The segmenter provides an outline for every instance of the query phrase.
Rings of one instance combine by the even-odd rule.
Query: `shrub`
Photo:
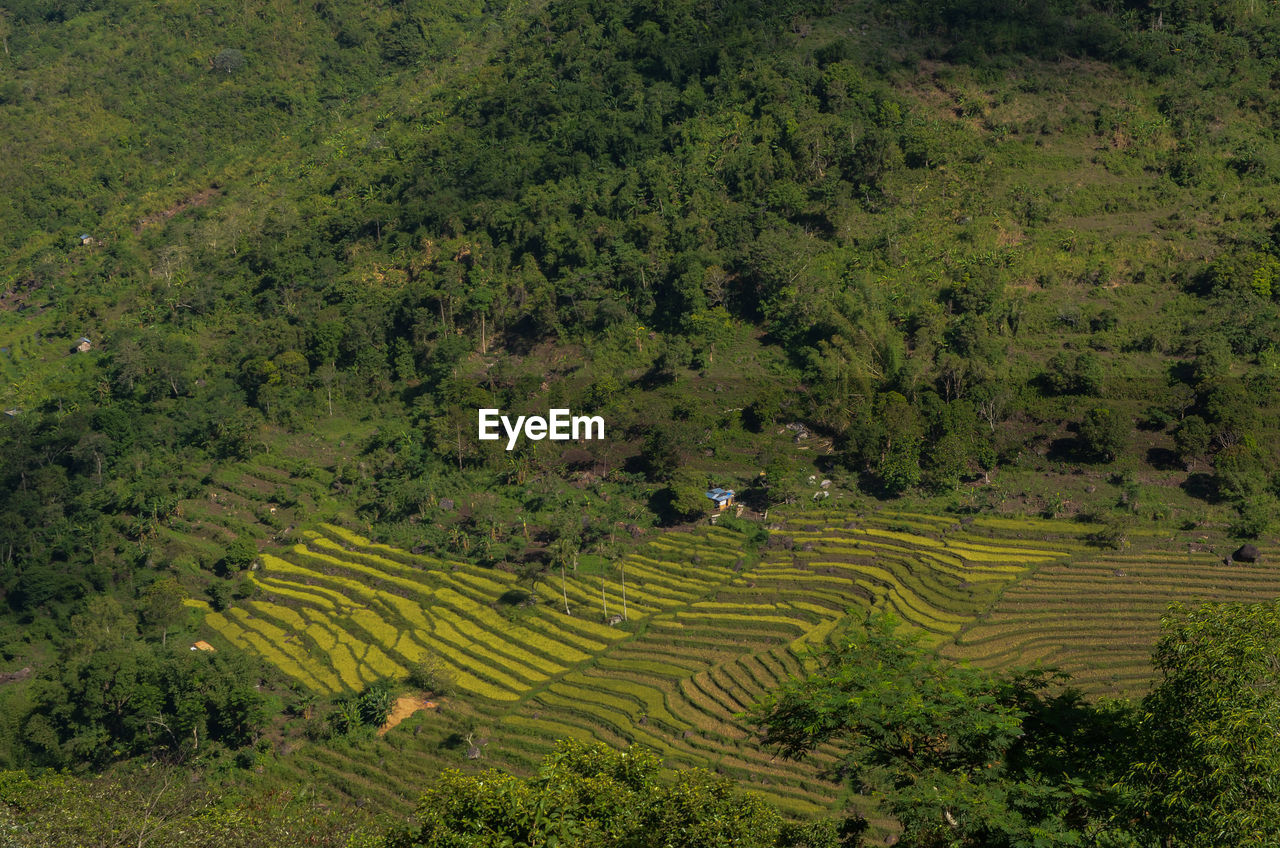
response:
[[[1117,411],[1109,407],[1096,407],[1087,413],[1079,428],[1079,441],[1083,453],[1095,459],[1111,462],[1125,446],[1127,431],[1126,423]]]
[[[1197,415],[1188,415],[1173,432],[1175,448],[1181,461],[1188,466],[1195,460],[1208,454],[1212,433],[1204,419]]]
[[[1046,370],[1042,375],[1043,384],[1051,393],[1061,395],[1083,395],[1098,396],[1103,393],[1103,376],[1101,364],[1097,354],[1091,351],[1080,352],[1073,355],[1064,351],[1055,355],[1050,361]]]
[[[212,609],[216,612],[220,612],[224,610],[229,606],[232,595],[231,589],[228,583],[224,581],[215,581],[208,587],[207,592]]]
[[[453,691],[454,685],[454,676],[451,670],[433,653],[425,653],[419,661],[410,667],[406,680],[410,686],[438,696],[446,695]]]
[[[1257,538],[1269,532],[1273,524],[1273,518],[1279,505],[1274,497],[1265,494],[1243,499],[1236,504],[1237,516],[1230,526],[1230,533],[1234,536],[1246,538]]]
[[[228,546],[219,565],[221,570],[226,573],[244,570],[258,557],[258,551],[256,545],[252,540],[244,538],[238,538]]]
[[[1102,547],[1118,550],[1128,547],[1129,543],[1127,537],[1130,525],[1130,521],[1127,517],[1118,515],[1110,515],[1103,519],[1103,527],[1088,536],[1089,543]]]

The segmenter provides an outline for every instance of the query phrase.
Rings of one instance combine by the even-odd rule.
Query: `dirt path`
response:
[[[405,695],[398,698],[395,705],[383,725],[378,731],[378,735],[382,736],[410,716],[420,710],[438,708],[436,703],[418,696]]]

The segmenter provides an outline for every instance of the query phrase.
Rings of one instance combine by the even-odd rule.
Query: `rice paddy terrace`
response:
[[[474,728],[474,737],[487,739],[484,762],[520,769],[532,766],[559,738],[574,736],[650,745],[675,764],[708,766],[746,781],[798,813],[830,805],[837,788],[817,775],[832,756],[826,751],[801,764],[776,761],[759,749],[737,714],[777,683],[801,671],[805,647],[825,640],[850,610],[885,605],[939,642],[949,642],[1029,566],[1062,561],[1079,544],[1024,542],[985,526],[921,516],[825,513],[788,519],[760,558],[743,550],[743,535],[716,527],[658,536],[602,573],[552,574],[534,587],[539,603],[523,608],[508,602],[523,595],[513,574],[409,553],[374,543],[334,525],[321,525],[286,552],[264,556],[257,598],[204,620],[211,633],[265,657],[304,687],[325,694],[355,689],[383,676],[399,676],[429,653],[452,674],[458,694],[446,703],[443,721]],[[409,806],[420,785],[410,775],[458,761],[457,752],[441,751],[439,733],[401,739],[401,755],[390,757],[374,743],[340,752],[307,747],[279,763],[349,794],[361,794],[360,780],[374,781],[371,803]],[[626,620],[613,627],[602,622],[625,611]]]
[[[1205,600],[1251,602],[1280,598],[1280,566],[1270,561],[1248,565],[1223,562],[1222,554],[1200,551],[1171,552],[1169,544],[1122,552],[1090,550],[1082,556],[1041,566],[1009,587],[992,609],[944,650],[949,655],[991,667],[1038,663],[1070,672],[1077,686],[1092,694],[1135,696],[1146,690],[1152,681],[1150,654],[1159,634],[1160,618],[1171,602],[1193,603]]]
[[[355,690],[378,678],[399,676],[428,654],[453,675],[456,692],[437,713],[416,716],[383,738],[300,747],[273,765],[332,793],[401,814],[412,807],[426,774],[462,763],[471,742],[483,753],[479,765],[529,771],[560,737],[596,738],[618,745],[641,743],[660,751],[671,765],[709,767],[741,780],[797,814],[830,807],[842,790],[820,776],[834,754],[824,750],[800,764],[772,759],[736,715],[780,682],[803,671],[806,646],[824,641],[843,620],[871,608],[887,608],[949,654],[996,666],[1042,660],[1074,671],[1094,690],[1145,684],[1160,615],[1170,599],[1280,597],[1280,570],[1262,566],[1228,567],[1210,555],[1105,553],[1084,543],[1089,526],[1055,521],[822,510],[788,515],[758,555],[743,548],[744,535],[715,527],[658,535],[608,568],[551,573],[533,587],[517,585],[515,575],[382,546],[337,526],[321,524],[286,552],[264,556],[257,598],[204,619],[209,634],[262,655],[305,688],[324,694]],[[625,611],[626,619],[610,627],[604,621]],[[518,604],[532,590],[538,603]]]

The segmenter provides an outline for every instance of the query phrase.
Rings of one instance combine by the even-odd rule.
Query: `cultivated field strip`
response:
[[[925,632],[930,643],[943,644],[955,639],[980,613],[989,608],[1009,585],[1031,570],[1066,561],[1084,548],[1083,533],[1062,522],[1054,523],[1054,534],[1037,535],[1038,523],[1030,519],[1031,527],[1014,522],[996,526],[950,518],[906,513],[880,512],[870,517],[815,513],[793,516],[773,535],[785,551],[771,555],[765,572],[774,578],[821,585],[821,591],[862,596],[870,606],[889,610],[909,625]],[[822,598],[816,591],[813,600]]]
[[[1086,692],[1129,695],[1139,695],[1152,681],[1150,654],[1159,634],[1159,623],[1169,604],[1176,602],[1225,601],[1249,602],[1280,597],[1280,564],[1223,564],[1220,558],[1205,554],[1151,553],[1092,554],[1073,561],[1045,566],[1008,589],[987,615],[966,630],[946,653],[990,667],[1039,664],[1067,671]]]
[[[951,640],[1027,569],[1062,563],[1081,545],[1061,533],[1051,542],[1018,537],[1017,529],[966,526],[950,519],[904,514],[861,516],[846,511],[788,517],[761,551],[746,550],[743,535],[718,527],[661,534],[604,569],[550,571],[530,586],[508,572],[417,555],[372,542],[344,528],[320,524],[291,549],[262,556],[255,598],[225,612],[206,615],[211,632],[265,657],[302,686],[327,694],[355,690],[381,677],[403,677],[408,668],[429,655],[454,678],[456,693],[450,704],[484,740],[484,764],[528,770],[565,735],[647,745],[663,753],[673,766],[702,766],[742,779],[794,813],[830,807],[838,789],[820,775],[836,763],[836,752],[823,749],[801,763],[776,759],[761,747],[742,714],[771,689],[806,670],[809,649],[828,640],[841,624],[871,608],[891,609],[909,626],[937,641]],[[403,765],[386,766],[386,748],[354,746],[341,755],[307,755],[307,772],[331,772],[357,793],[383,768],[388,774],[389,797],[405,797]],[[424,733],[421,745],[399,728],[387,737],[403,749],[398,762],[420,762],[425,769],[456,763],[458,754]],[[520,604],[531,592],[537,603]],[[626,616],[612,627],[605,619]]]

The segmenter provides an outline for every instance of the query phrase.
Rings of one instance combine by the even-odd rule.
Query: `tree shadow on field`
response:
[[[1152,447],[1146,452],[1146,460],[1153,468],[1163,471],[1176,471],[1183,470],[1184,466],[1175,451],[1165,448]]]
[[[1050,461],[1068,463],[1085,461],[1089,458],[1078,437],[1060,437],[1052,441],[1046,454],[1046,459]]]
[[[1216,482],[1211,474],[1198,472],[1189,475],[1179,487],[1190,496],[1204,501],[1210,504],[1215,504],[1221,502],[1222,498]]]
[[[439,747],[444,750],[456,750],[466,748],[468,744],[466,738],[461,734],[457,732],[453,732],[440,741]]]
[[[522,589],[514,588],[508,590],[496,600],[500,605],[519,606],[526,604],[529,600],[531,596],[529,592]]]

